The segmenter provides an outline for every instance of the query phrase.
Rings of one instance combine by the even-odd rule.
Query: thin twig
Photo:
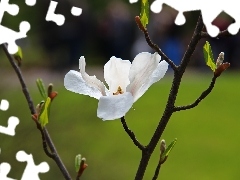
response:
[[[68,172],[60,158],[52,141],[48,132],[46,128],[44,128],[41,130],[40,130],[41,128],[39,129],[42,135],[43,143],[43,148],[46,154],[52,158],[54,160],[61,171],[66,180],[71,180],[71,177]],[[22,89],[23,92],[28,103],[28,106],[32,115],[34,115],[36,112],[34,106],[34,104],[30,95],[30,93],[29,93],[25,82],[20,69],[15,63],[13,56],[10,54],[9,53],[5,44],[2,44],[3,51],[4,51],[9,61],[16,73],[20,82]],[[46,143],[44,142],[46,139],[47,144],[52,152],[52,154],[45,149]]]
[[[175,69],[174,74],[174,78],[172,84],[172,85],[168,99],[164,112],[154,133],[149,143],[146,147],[146,152],[142,151],[142,156],[135,178],[135,180],[142,180],[148,164],[150,158],[156,146],[159,141],[164,130],[168,122],[174,111],[174,106],[178,92],[182,77],[193,53],[198,43],[201,38],[201,32],[203,28],[203,23],[201,13],[200,15],[197,24],[190,42],[186,51],[183,57],[180,65]],[[146,38],[146,33],[145,36]]]
[[[225,37],[229,36],[233,36],[232,33],[231,35],[227,29],[222,31],[221,31],[216,38]],[[202,30],[201,35],[201,37],[204,38],[212,38],[207,32],[203,32]]]
[[[212,80],[208,88],[203,92],[202,93],[199,97],[199,98],[195,100],[195,102],[189,105],[184,106],[180,106],[174,107],[174,112],[184,110],[190,109],[196,107],[201,101],[207,97],[214,87],[217,77],[215,76],[213,76]]]
[[[64,164],[61,159],[53,142],[46,128],[43,128],[44,133],[46,137],[46,140],[51,151],[54,155],[54,159],[56,163],[61,171],[66,180],[70,180],[72,179]]]
[[[164,59],[171,67],[175,72],[177,69],[177,67],[174,63],[168,56],[164,54],[160,48],[159,48],[157,44],[154,44],[150,38],[149,34],[146,28],[143,30],[143,32],[145,36],[146,41],[150,47],[156,51],[156,53],[157,51],[159,55],[163,57],[163,61]]]
[[[132,140],[133,142],[139,149],[143,151],[145,148],[136,138],[135,135],[128,127],[124,117],[121,117],[121,122],[124,128],[124,129]]]
[[[152,180],[157,180],[161,167],[162,163],[159,161],[157,166],[153,177]]]
[[[26,85],[24,81],[23,77],[19,68],[15,63],[15,61],[12,55],[10,54],[9,53],[5,44],[0,45],[2,46],[3,50],[5,53],[8,59],[16,73],[20,82],[22,89],[23,92],[28,104],[30,110],[32,115],[35,114],[35,110],[32,99],[31,98]]]
[[[49,157],[53,159],[54,159],[54,153],[53,155],[50,151],[49,153],[48,146],[45,135],[40,123],[36,120],[34,120],[36,124],[38,130],[41,132],[42,138],[43,147],[44,151],[48,157]]]

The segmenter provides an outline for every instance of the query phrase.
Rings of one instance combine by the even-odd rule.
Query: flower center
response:
[[[113,93],[113,95],[123,94],[124,93],[121,88],[122,87],[118,86],[117,92]]]

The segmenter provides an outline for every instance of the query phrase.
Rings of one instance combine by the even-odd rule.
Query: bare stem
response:
[[[159,48],[157,44],[154,44],[150,38],[150,37],[148,33],[147,29],[145,29],[143,30],[145,37],[145,38],[148,44],[151,48],[157,52],[158,52],[158,54],[162,56],[165,61],[170,65],[173,70],[176,70],[177,68],[177,67],[174,63],[169,57],[168,59],[168,56],[164,54],[160,48]]]
[[[61,160],[60,156],[58,154],[54,145],[46,128],[43,128],[43,129],[37,125],[37,127],[40,131],[42,135],[43,145],[44,152],[45,152],[47,156],[51,157],[56,163],[63,175],[66,180],[71,180],[71,177],[68,172],[65,166]],[[6,55],[9,61],[16,73],[20,82],[22,89],[23,92],[28,103],[28,106],[32,115],[33,115],[36,113],[32,99],[28,90],[25,82],[20,69],[15,63],[13,56],[10,54],[9,53],[5,44],[1,44],[2,48]],[[52,153],[50,153],[47,149],[47,145],[48,145]],[[45,141],[46,139],[46,142]],[[47,144],[46,143],[47,142]]]
[[[146,148],[146,151],[143,151],[142,157],[135,177],[135,180],[142,180],[147,166],[150,158],[156,146],[159,141],[164,130],[170,118],[174,111],[174,106],[178,92],[182,77],[188,64],[193,53],[197,45],[197,44],[201,38],[201,32],[203,28],[203,23],[201,15],[200,14],[197,24],[190,42],[186,51],[182,59],[181,63],[178,67],[174,69],[174,78],[172,84],[172,85],[168,99],[163,115],[160,120],[158,125],[149,143]],[[145,36],[146,38],[146,33]]]
[[[121,117],[121,122],[124,128],[124,129],[132,140],[135,145],[141,150],[143,151],[145,148],[136,138],[134,133],[128,128],[126,121],[124,117]]]
[[[5,53],[9,61],[16,73],[20,82],[22,89],[24,95],[27,101],[29,109],[30,109],[32,115],[35,114],[35,110],[32,99],[31,98],[26,85],[20,70],[18,66],[15,63],[15,61],[12,55],[10,54],[9,53],[5,44],[0,45],[2,46],[3,50]]]
[[[49,153],[48,146],[44,132],[40,124],[37,120],[34,120],[36,124],[38,130],[41,132],[42,138],[43,147],[44,151],[48,157],[52,158],[53,160],[54,158],[54,153],[53,155],[50,151]]]
[[[153,180],[157,180],[161,167],[162,163],[159,161],[155,171],[154,176],[152,179]]]
[[[229,36],[233,36],[233,35],[229,33],[227,29],[222,31],[221,31],[216,38],[224,37]],[[201,37],[204,38],[213,38],[206,32],[201,32]]]
[[[184,110],[190,109],[195,107],[204,99],[208,96],[214,87],[217,77],[215,76],[213,76],[212,80],[208,88],[203,92],[202,93],[195,101],[195,102],[189,105],[184,106],[180,106],[174,107],[174,112]]]

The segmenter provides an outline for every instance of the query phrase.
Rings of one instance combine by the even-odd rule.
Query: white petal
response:
[[[64,85],[67,90],[77,93],[85,95],[88,95],[97,99],[99,99],[102,95],[103,97],[102,88],[104,89],[105,88],[103,84],[103,82],[101,86],[103,87],[99,87],[99,81],[102,82],[95,77],[90,77],[92,81],[92,83],[90,84],[86,83],[81,74],[81,73],[78,72],[73,70],[70,70],[65,76],[64,81]],[[96,82],[98,83],[94,84],[94,81]],[[104,90],[104,95],[105,93],[105,91]]]
[[[128,92],[126,93],[120,94],[118,95],[102,96],[99,100],[97,114],[98,117],[104,120],[112,120],[120,118],[124,116],[129,110],[132,106],[133,102],[133,97],[130,92],[129,94]]]
[[[85,59],[83,56],[81,56],[79,62],[79,66],[80,72],[82,76],[82,77],[88,86],[91,87],[98,89],[102,94],[102,95],[106,95],[105,93],[106,89],[104,85],[101,81],[96,78],[96,76],[90,76],[85,72],[85,68],[86,64]]]
[[[105,64],[104,69],[104,76],[105,80],[109,87],[110,92],[113,93],[117,92],[118,87],[120,86],[125,93],[127,85],[130,83],[128,76],[129,76],[129,72],[131,64],[130,61],[126,60],[123,60],[119,58],[117,58],[113,56],[114,57],[111,57],[109,61]]]
[[[161,61],[158,65],[157,67],[152,74],[139,89],[135,92],[134,97],[134,102],[138,100],[148,89],[152,84],[158,81],[162,78],[163,78],[168,68],[168,63],[165,61]]]
[[[139,53],[135,58],[132,63],[129,74],[130,84],[127,88],[127,91],[132,93],[134,97],[134,102],[138,99],[140,94],[137,94],[139,89],[146,83],[149,81],[149,78],[153,73],[157,67],[161,58],[157,53],[154,53],[154,54],[143,52],[145,53]]]

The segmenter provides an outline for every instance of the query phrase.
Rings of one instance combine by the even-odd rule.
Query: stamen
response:
[[[124,93],[121,88],[119,85],[116,93],[113,93],[113,95],[123,94]]]

